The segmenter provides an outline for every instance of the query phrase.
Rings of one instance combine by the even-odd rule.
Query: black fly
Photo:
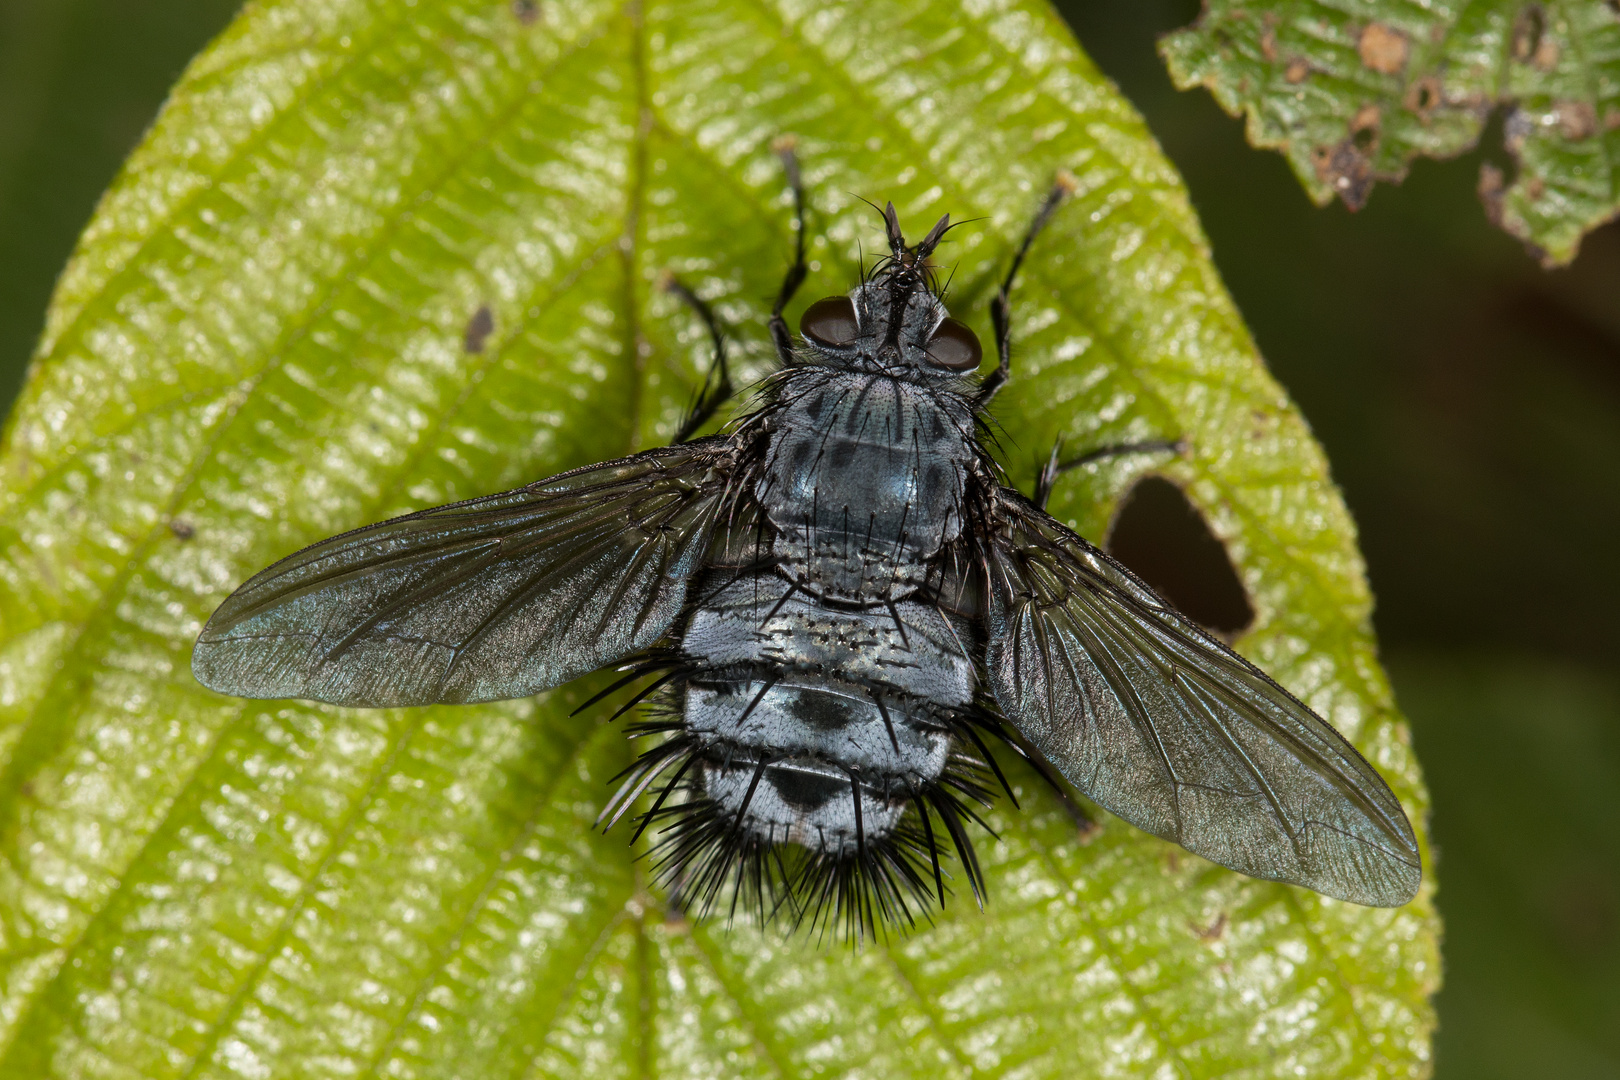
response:
[[[1124,820],[1232,869],[1367,905],[1396,906],[1413,897],[1421,876],[1415,838],[1398,802],[1375,770],[1331,727],[1263,673],[1170,608],[1130,572],[1043,512],[1057,459],[1033,502],[1007,487],[979,437],[987,404],[1009,376],[1009,289],[1026,252],[1067,191],[1060,183],[1038,212],[991,307],[999,364],[981,381],[979,339],[946,312],[927,261],[949,228],[948,216],[908,246],[892,204],[882,213],[890,251],[850,293],[811,304],[795,341],[782,314],[805,275],[802,193],[792,152],[783,152],[798,209],[798,249],[769,321],[781,368],[758,389],[757,407],[720,435],[686,441],[732,392],[722,336],[699,300],[671,281],[715,334],[716,368],[674,445],[564,474],[513,491],[416,513],[315,544],[251,578],[215,612],[196,643],[192,670],[208,688],[254,698],[300,697],[371,708],[526,697],[611,664],[627,673],[608,692],[649,680],[621,710],[650,699],[654,713],[631,731],[650,742],[602,813],[609,826],[646,796],[637,831],[658,829],[649,857],[676,902],[702,913],[717,902],[861,936],[886,923],[912,924],[945,898],[950,856],[980,903],[986,889],[969,834],[996,781],[1011,793],[988,744],[997,740],[1027,759],[1063,793],[1063,781]]]

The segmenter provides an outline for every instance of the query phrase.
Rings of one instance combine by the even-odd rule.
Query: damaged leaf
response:
[[[1488,0],[1456,6],[1336,0],[1208,0],[1197,23],[1162,39],[1160,48],[1178,87],[1206,86],[1229,113],[1245,115],[1251,144],[1281,150],[1314,200],[1323,205],[1336,196],[1353,210],[1364,204],[1376,181],[1401,181],[1414,157],[1452,157],[1474,146],[1493,108],[1505,108],[1505,143],[1517,166],[1511,179],[1494,165],[1483,165],[1478,189],[1490,219],[1529,245],[1548,266],[1572,261],[1583,235],[1620,212],[1620,5],[1611,0]]]
[[[1185,192],[1145,127],[1044,6],[1018,0],[830,5],[792,0],[286,0],[253,4],[191,67],[90,224],[58,287],[32,370],[0,450],[0,1077],[1213,1076],[1424,1077],[1438,968],[1432,870],[1412,905],[1375,911],[1230,873],[1109,818],[1089,845],[1032,772],[1010,772],[1024,809],[1000,802],[982,853],[991,896],[982,914],[960,886],[937,926],[862,949],[718,919],[693,926],[665,908],[624,834],[591,827],[633,749],[602,707],[571,715],[603,678],[517,702],[384,711],[237,699],[206,692],[190,676],[190,648],[205,618],[251,572],[313,541],[390,515],[498,490],[669,440],[708,363],[708,335],[663,284],[671,271],[712,305],[727,329],[740,382],[769,369],[765,315],[792,250],[792,207],[773,145],[794,136],[809,186],[811,276],[793,309],[850,287],[883,235],[863,197],[894,201],[907,224],[953,214],[951,309],[989,338],[988,302],[1022,229],[1061,168],[1078,186],[1033,250],[1015,296],[1016,379],[996,402],[1009,470],[1027,492],[1047,451],[1177,436],[1182,458],[1115,458],[1064,477],[1052,509],[1099,540],[1124,493],[1153,468],[1184,491],[1228,556],[1254,613],[1237,646],[1338,725],[1386,775],[1421,832],[1428,798],[1375,653],[1355,531],[1303,419],[1268,375],[1215,270]]]

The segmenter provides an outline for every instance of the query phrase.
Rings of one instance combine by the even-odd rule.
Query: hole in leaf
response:
[[[1161,477],[1149,476],[1138,482],[1126,496],[1110,528],[1106,546],[1110,554],[1132,570],[1181,613],[1230,643],[1252,625],[1255,613],[1222,543],[1213,535],[1202,516],[1177,485]]]

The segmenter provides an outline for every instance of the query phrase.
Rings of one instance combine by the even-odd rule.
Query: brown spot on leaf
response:
[[[1604,122],[1605,129],[1609,131],[1620,130],[1620,109],[1616,109],[1608,113]],[[1620,0],[1615,1],[1620,4]]]
[[[1264,26],[1259,40],[1262,57],[1268,62],[1274,62],[1277,57],[1277,46],[1275,26],[1277,19],[1274,13],[1267,12],[1263,20]]]
[[[1545,17],[1539,4],[1531,4],[1521,11],[1514,24],[1510,41],[1511,56],[1519,62],[1528,62],[1536,55],[1541,43],[1545,25]]]
[[[1369,103],[1363,105],[1350,120],[1349,128],[1354,145],[1364,154],[1371,155],[1377,149],[1381,120],[1381,112],[1379,106]]]
[[[481,305],[468,322],[464,332],[464,347],[466,352],[475,354],[483,351],[488,337],[494,331],[494,321],[492,312],[488,305]]]
[[[1311,72],[1311,68],[1308,62],[1300,57],[1294,57],[1288,64],[1285,71],[1285,78],[1288,83],[1296,85],[1306,80]]]
[[[1524,186],[1527,197],[1532,201],[1539,201],[1545,193],[1546,187],[1545,181],[1539,177],[1531,177]]]
[[[1566,101],[1557,103],[1555,110],[1560,128],[1566,139],[1577,140],[1588,138],[1596,133],[1598,126],[1596,110],[1591,103],[1582,101]]]
[[[1331,147],[1319,146],[1313,153],[1313,162],[1318,179],[1332,189],[1350,210],[1358,210],[1364,205],[1373,185],[1373,179],[1370,160],[1353,136]]]
[[[1426,121],[1443,99],[1443,84],[1437,75],[1430,74],[1416,81],[1409,89],[1404,102],[1407,108]]]
[[[169,528],[172,534],[180,541],[187,541],[195,537],[195,528],[191,523],[183,519],[176,518],[169,522]]]
[[[540,16],[540,9],[538,0],[512,0],[511,9],[516,18],[525,25],[531,25],[537,22]]]
[[[1188,926],[1199,940],[1207,944],[1212,944],[1220,940],[1224,935],[1229,923],[1229,915],[1222,910],[1208,926],[1201,926],[1189,920]]]
[[[1398,74],[1405,68],[1409,53],[1409,45],[1406,35],[1400,31],[1376,22],[1367,25],[1361,33],[1358,45],[1359,55],[1364,66],[1379,73],[1390,75]]]
[[[1533,57],[1533,63],[1540,71],[1549,72],[1556,68],[1560,55],[1560,48],[1554,40],[1544,37],[1541,43],[1537,48]]]

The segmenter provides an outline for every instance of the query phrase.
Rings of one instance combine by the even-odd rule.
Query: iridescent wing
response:
[[[379,707],[508,699],[536,693],[640,651],[664,635],[683,605],[689,577],[700,567],[728,487],[731,440],[717,437],[588,467],[511,491],[411,514],[326,540],[278,562],[246,582],[213,614],[194,647],[193,670],[200,683],[222,693],[255,698],[311,698],[351,706]]]
[[[1397,799],[1376,771],[1341,735],[1270,678],[1169,607],[1124,567],[1010,490],[997,493],[993,531],[983,553],[990,584],[988,674],[993,695],[1008,718],[1080,792],[1132,824],[1247,875],[1303,885],[1333,897],[1373,906],[1398,906],[1414,896],[1422,874],[1414,835]]]

